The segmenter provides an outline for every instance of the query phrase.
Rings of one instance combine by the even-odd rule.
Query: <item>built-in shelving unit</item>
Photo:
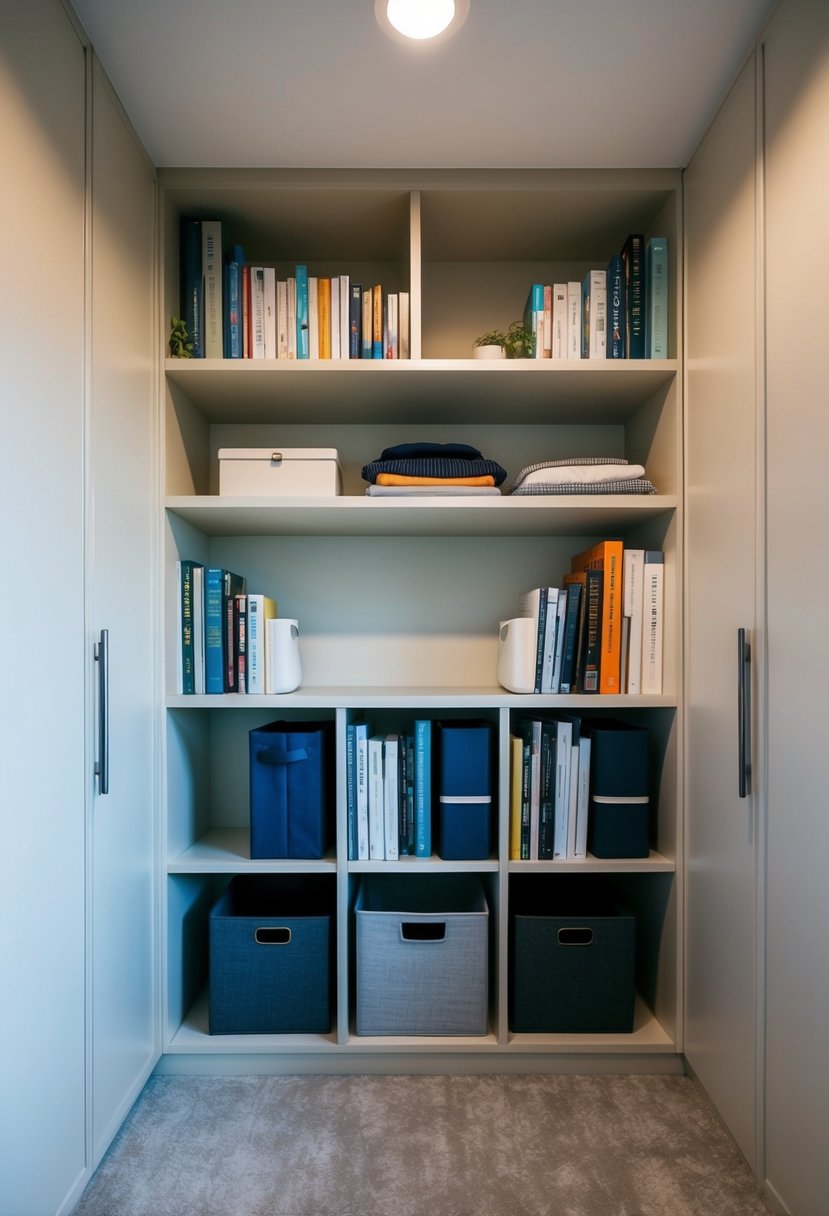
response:
[[[171,1071],[200,1056],[240,1069],[255,1054],[258,1067],[498,1069],[579,1067],[680,1069],[681,952],[681,382],[674,312],[668,361],[479,361],[469,358],[476,334],[520,317],[530,282],[582,278],[588,268],[605,264],[631,231],[667,235],[676,251],[681,224],[679,175],[664,171],[375,172],[161,171],[163,318],[178,311],[178,220],[183,213],[222,219],[226,241],[243,244],[248,259],[289,269],[302,260],[312,273],[343,273],[411,292],[411,359],[295,362],[167,359],[164,364],[166,559],[165,1057],[161,1066]],[[511,695],[495,681],[497,625],[515,613],[520,592],[561,577],[572,554],[607,535],[666,552],[665,673],[661,696],[537,697]],[[488,1034],[466,1038],[355,1035],[351,924],[354,893],[362,875],[391,871],[404,885],[411,873],[476,873],[485,887],[490,911],[490,1013]],[[354,862],[346,858],[345,725],[361,710],[390,731],[418,717],[477,716],[492,722],[498,741],[497,838],[491,858],[481,861]],[[651,855],[639,861],[519,862],[508,860],[508,737],[513,713],[553,708],[625,716],[651,730],[655,810]],[[336,986],[331,1035],[210,1036],[207,1026],[207,913],[213,901],[236,873],[298,873],[328,876],[336,892]],[[607,876],[637,913],[638,995],[634,1032],[627,1035],[515,1035],[508,1026],[510,885],[525,875],[553,883],[560,874]],[[175,561],[184,556],[245,573],[249,587],[276,596],[281,615],[299,618],[304,680],[298,691],[281,696],[175,695]],[[388,445],[414,439],[472,442],[514,475],[534,460],[581,455],[623,456],[646,466],[655,495],[408,500],[367,498],[360,469]],[[333,721],[337,743],[337,841],[331,855],[319,861],[251,861],[248,826],[248,731],[279,718]],[[337,447],[343,474],[343,496],[305,499],[219,498],[217,452],[221,446]],[[682,298],[675,256],[671,299]]]

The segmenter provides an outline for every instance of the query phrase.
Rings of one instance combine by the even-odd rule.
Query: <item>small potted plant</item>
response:
[[[184,320],[173,315],[171,319],[171,332],[169,342],[170,356],[178,358],[193,358],[193,344],[188,333]]]
[[[473,344],[473,358],[490,358],[501,359],[505,357],[505,348],[507,341],[507,335],[501,330],[488,331],[477,338]]]
[[[535,351],[535,336],[519,321],[513,321],[505,332],[496,330],[488,331],[476,339],[473,345],[473,356],[479,358],[533,358]]]

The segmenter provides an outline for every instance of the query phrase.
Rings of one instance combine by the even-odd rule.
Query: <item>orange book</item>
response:
[[[331,359],[331,279],[327,277],[319,277],[317,289],[318,295],[318,324],[319,346],[319,359]]]
[[[377,284],[372,287],[372,353],[375,358],[383,358],[383,301],[382,284]]]
[[[591,568],[602,569],[604,573],[602,603],[601,642],[598,690],[600,694],[618,694],[621,690],[621,642],[623,603],[623,544],[621,540],[606,539],[571,559],[571,571],[576,572]]]

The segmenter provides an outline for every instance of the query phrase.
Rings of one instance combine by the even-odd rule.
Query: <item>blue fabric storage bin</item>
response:
[[[309,722],[276,721],[249,731],[250,772],[250,815],[251,859],[291,858],[318,859],[325,855],[334,838],[334,729],[332,721]]]
[[[209,1032],[215,1034],[286,1033],[328,1033],[331,1027],[331,998],[333,983],[333,949],[334,883],[319,876],[252,875],[235,877],[212,908],[209,919]]]
[[[494,732],[492,724],[481,720],[459,719],[435,722],[435,745],[437,765],[438,836],[437,853],[444,860],[488,859],[492,853]]]

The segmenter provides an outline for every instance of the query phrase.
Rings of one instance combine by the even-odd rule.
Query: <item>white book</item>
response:
[[[576,281],[568,281],[567,286],[567,328],[565,357],[571,359],[581,359],[581,336],[582,313],[581,308],[581,284]]]
[[[386,847],[385,840],[383,759],[383,737],[378,735],[368,738],[368,804],[369,826],[369,859],[374,860],[385,860]]]
[[[308,296],[308,319],[309,359],[319,359],[319,324],[318,277],[309,275],[307,280]]]
[[[627,655],[627,683],[621,685],[623,691],[633,694],[641,694],[643,622],[644,549],[624,548],[623,553],[623,616],[629,619]]]
[[[222,358],[224,354],[223,341],[223,317],[222,284],[223,268],[221,222],[216,220],[202,220],[202,272],[204,287],[204,353],[206,358]]]
[[[340,279],[337,275],[331,277],[330,284],[330,343],[331,347],[330,354],[331,359],[339,359],[341,355],[341,334],[340,330],[341,322]]]
[[[644,555],[643,617],[642,668],[642,682],[641,693],[646,694],[658,694],[662,692],[664,587],[664,556],[662,551],[646,551]]]
[[[400,359],[410,359],[410,302],[409,293],[401,291],[398,295],[398,355]]]
[[[587,850],[587,836],[589,805],[590,779],[591,741],[589,737],[582,734],[579,739],[578,784],[574,856],[578,858],[586,858]]]
[[[383,769],[384,785],[385,833],[385,859],[391,861],[399,859],[399,748],[400,742],[398,734],[388,734],[385,740]]]
[[[562,593],[558,588],[551,587],[547,589],[547,603],[544,630],[544,637],[540,693],[553,693],[553,677],[558,631],[558,603]]]
[[[587,320],[589,344],[588,358],[606,358],[606,332],[607,300],[606,269],[594,269],[589,272],[588,316]]]
[[[287,280],[288,320],[288,359],[296,359],[297,354],[296,331],[297,333],[296,310],[297,305],[296,296],[296,280],[294,276],[289,276]]]
[[[535,684],[534,692],[542,692],[541,680],[543,661],[544,632],[546,625],[541,626],[542,600],[542,594],[546,600],[549,593],[549,588],[534,588],[520,594],[518,600],[518,616],[532,618],[535,624],[535,646],[532,671]]]
[[[278,280],[276,285],[277,307],[277,359],[289,359],[288,320],[288,285],[287,280]]]
[[[558,694],[560,690],[561,672],[564,644],[564,629],[567,606],[568,592],[566,587],[559,592],[556,615],[556,641],[550,688],[551,694]]]
[[[368,860],[370,856],[369,845],[368,769],[368,741],[370,726],[367,722],[357,722],[355,730],[356,797],[357,830],[358,860]]]
[[[205,690],[205,640],[204,617],[204,568],[200,565],[194,565],[192,579],[194,677],[196,694],[203,694]]]
[[[250,272],[251,351],[251,358],[256,359],[265,359],[265,302],[264,267],[251,267]]]
[[[569,778],[573,737],[572,722],[560,718],[557,722],[556,735],[554,820],[553,859],[566,859],[567,855],[568,823],[569,819]]]
[[[556,359],[566,358],[567,338],[567,283],[554,283],[552,294],[552,329],[551,358]]]
[[[339,357],[345,359],[349,358],[350,342],[350,276],[346,274],[339,276],[340,320],[340,352]]]
[[[277,359],[277,315],[276,292],[276,273],[273,267],[264,267],[264,335],[265,359]]]
[[[268,654],[269,649],[267,621],[277,616],[276,600],[261,593],[249,593],[247,597],[247,630],[246,634],[247,650],[247,692],[252,693],[270,692],[268,675],[269,671]]]

